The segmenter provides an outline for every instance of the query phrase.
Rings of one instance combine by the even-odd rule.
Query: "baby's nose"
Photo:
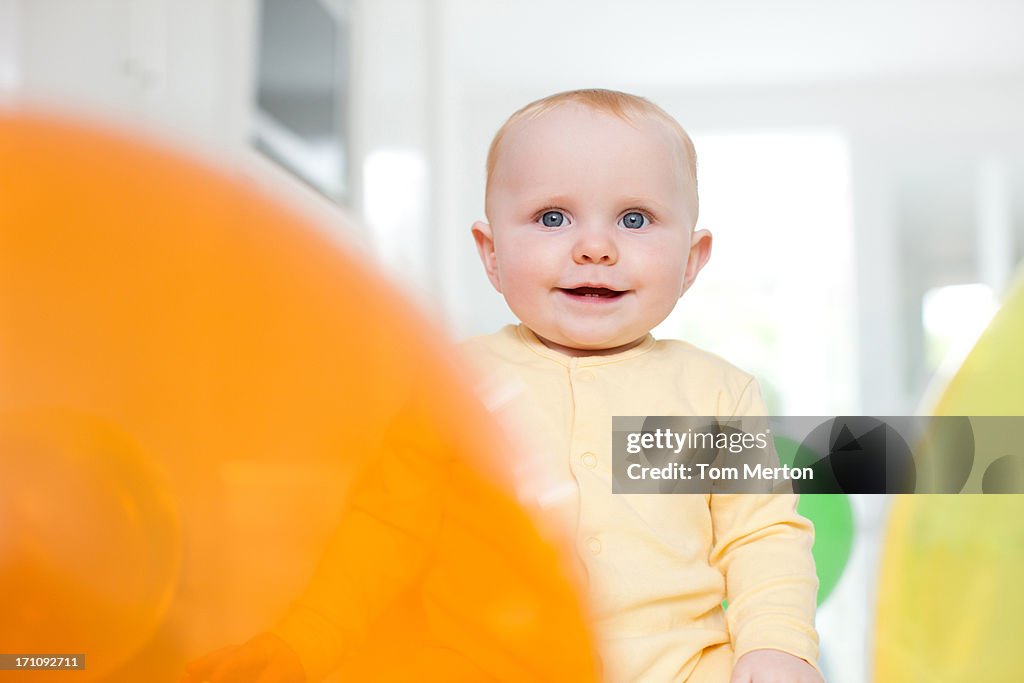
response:
[[[614,230],[609,230],[600,226],[581,226],[577,233],[573,249],[573,258],[576,263],[596,263],[610,265],[616,263],[618,256],[618,250],[615,240]]]

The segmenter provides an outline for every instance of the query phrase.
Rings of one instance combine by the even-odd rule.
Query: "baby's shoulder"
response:
[[[496,332],[467,338],[459,342],[458,347],[461,354],[472,360],[479,361],[494,360],[509,357],[516,354],[519,350],[517,342],[517,331],[515,325],[507,325]]]
[[[530,369],[536,364],[536,360],[520,339],[517,327],[513,325],[508,325],[493,333],[476,336],[461,341],[458,345],[459,354],[473,373],[478,382],[487,384]]]
[[[727,397],[737,399],[752,388],[756,388],[757,384],[753,376],[720,356],[682,340],[667,339],[656,342],[649,359],[652,369],[667,378],[672,378],[679,387],[687,392],[715,394],[728,401]]]
[[[660,339],[655,342],[652,356],[655,362],[674,365],[691,372],[698,372],[725,377],[733,377],[744,382],[750,381],[753,376],[715,353],[700,348],[691,343],[676,339]]]

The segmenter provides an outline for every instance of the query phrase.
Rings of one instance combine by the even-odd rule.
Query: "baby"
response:
[[[796,512],[796,495],[612,495],[611,443],[613,415],[687,415],[728,417],[765,414],[756,380],[719,358],[680,341],[656,341],[649,332],[667,316],[710,258],[712,238],[706,230],[695,230],[698,209],[695,153],[688,135],[672,117],[646,99],[607,90],[581,90],[548,96],[517,111],[496,134],[487,161],[486,217],[471,228],[488,278],[523,324],[468,342],[468,349],[500,397],[489,402],[528,424],[534,450],[553,472],[542,498],[548,507],[574,530],[585,568],[605,678],[615,681],[817,682],[817,636],[813,625],[817,584],[811,551],[813,527]]]

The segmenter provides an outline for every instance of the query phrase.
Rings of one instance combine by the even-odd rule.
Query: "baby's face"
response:
[[[517,317],[550,346],[572,355],[623,350],[638,342],[669,314],[710,254],[710,234],[692,231],[695,210],[681,146],[664,123],[647,117],[632,124],[614,116],[568,103],[509,129],[502,141],[488,196],[489,223],[474,224],[474,235],[491,282],[501,292]]]

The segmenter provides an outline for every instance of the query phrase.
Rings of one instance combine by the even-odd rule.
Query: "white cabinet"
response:
[[[16,25],[3,30],[13,44],[5,50],[15,96],[51,107],[123,118],[170,129],[185,137],[235,149],[248,143],[255,27],[253,0],[27,0],[0,2],[0,15]]]

